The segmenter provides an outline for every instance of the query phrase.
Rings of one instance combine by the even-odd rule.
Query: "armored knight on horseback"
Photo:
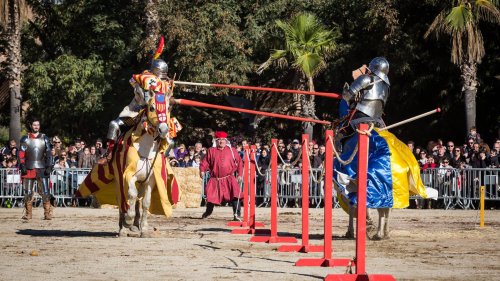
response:
[[[122,109],[118,117],[110,122],[107,137],[108,141],[107,150],[104,156],[110,160],[111,158],[114,146],[121,132],[123,132],[125,128],[133,126],[137,122],[136,118],[141,110],[147,106],[148,101],[151,97],[150,94],[158,92],[163,93],[170,97],[172,95],[173,87],[173,81],[167,76],[168,66],[166,62],[159,58],[163,50],[163,37],[161,37],[159,46],[154,55],[153,58],[150,69],[138,74],[134,74],[129,81],[134,90],[134,97],[130,103]],[[175,137],[175,130],[172,130],[171,137]],[[179,123],[173,120],[169,122]]]

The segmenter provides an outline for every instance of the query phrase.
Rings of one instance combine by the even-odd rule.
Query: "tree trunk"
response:
[[[306,117],[315,118],[315,96],[313,95],[303,95],[302,115]],[[309,139],[312,140],[313,138],[314,128],[314,124],[310,122],[305,122],[307,123],[303,123],[304,133],[309,135]],[[314,85],[312,77],[308,77],[308,87],[310,92],[314,92]]]
[[[156,45],[159,39],[160,29],[159,17],[157,8],[158,8],[160,4],[160,0],[145,0],[145,30],[146,38],[143,43],[142,50],[145,57],[155,51],[157,46]]]
[[[21,48],[20,17],[18,1],[14,0],[10,0],[8,4],[9,6],[9,19],[7,29],[7,60],[6,75],[10,91],[10,119],[9,138],[14,139],[18,142],[20,138],[21,126],[21,102],[22,98],[21,91],[21,72],[22,68],[21,59]]]
[[[477,84],[478,86],[477,77],[477,63],[465,62],[461,66],[461,75],[463,86],[462,91],[464,92],[465,102],[466,124],[467,128],[465,129],[468,130],[473,126],[476,126],[476,106]]]

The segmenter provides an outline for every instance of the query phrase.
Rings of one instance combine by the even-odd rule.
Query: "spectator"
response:
[[[51,163],[49,164],[53,167],[57,162],[56,163],[57,156],[56,149],[53,147],[51,147],[51,159],[50,157]]]
[[[74,143],[75,151],[74,151],[77,155],[77,161],[79,158],[81,153],[83,153],[83,148],[81,139],[77,138]]]
[[[494,149],[492,149],[489,156],[488,161],[488,166],[492,168],[500,168],[499,160],[498,155],[498,150]]]
[[[322,161],[326,160],[325,159],[326,148],[325,145],[320,145],[319,148],[319,155]]]
[[[261,203],[265,194],[265,190],[266,172],[268,170],[270,163],[270,156],[268,150],[264,149],[262,149],[260,153],[259,157],[257,161],[257,166],[259,167],[259,171],[257,173],[256,191],[259,198],[259,202],[255,203],[258,205]]]
[[[68,162],[69,168],[78,168],[78,164],[77,155],[76,153],[72,153],[74,154],[70,154],[69,159],[67,162]]]
[[[106,150],[103,147],[102,139],[98,138],[96,141],[95,145],[97,158],[100,158],[104,156]]]
[[[169,162],[171,167],[178,167],[179,165],[179,161],[176,160],[175,157],[169,157]]]
[[[472,152],[471,152],[469,164],[474,168],[485,168],[487,167],[486,160],[486,156],[485,152],[480,150],[480,147],[478,143],[474,143]]]
[[[11,150],[14,148],[18,149],[17,148],[17,144],[16,140],[12,139],[10,140],[9,141],[9,145],[4,147],[1,149],[0,150],[1,154],[6,155],[11,155]],[[16,153],[16,157],[17,159],[17,155]]]
[[[194,146],[189,146],[188,152],[190,159],[191,163],[194,160],[195,150]]]
[[[196,155],[195,154],[194,159],[192,163],[192,167],[197,168],[199,168],[201,161],[201,157],[200,155]]]
[[[175,158],[178,160],[183,159],[186,154],[187,156],[189,152],[186,150],[186,146],[184,144],[180,144],[174,151]]]
[[[179,162],[179,167],[190,167],[192,166],[192,162],[190,158],[189,154],[185,154],[183,158],[178,160]]]
[[[283,143],[279,144],[278,145],[278,152],[282,159],[285,159],[286,157],[286,152],[287,152],[285,148],[285,144]]]
[[[284,164],[281,164],[281,167],[285,166],[285,165],[291,168],[295,168],[297,164],[294,160],[295,160],[293,152],[289,150],[289,151],[286,152],[286,155],[284,159]]]
[[[448,159],[452,159],[454,155],[454,150],[455,146],[453,142],[452,141],[448,141],[447,143],[445,155]]]
[[[62,149],[62,143],[59,137],[57,135],[51,138],[53,139],[51,140],[52,144],[52,148],[56,149],[55,150],[55,154],[58,155],[59,155]]]
[[[65,169],[68,169],[69,167],[66,161],[62,158],[61,157],[54,165],[54,169],[56,177],[57,182],[57,186],[61,187],[60,188],[60,191],[66,193],[68,188],[65,184]]]
[[[196,155],[200,156],[200,160],[201,159],[204,157],[203,147],[201,142],[197,142],[195,145],[194,149],[194,153],[195,157]]]
[[[467,135],[466,139],[468,142],[471,138],[475,143],[481,143],[481,138],[479,133],[477,133],[477,128],[474,126],[473,126],[469,129],[469,133]]]
[[[439,163],[441,163],[442,160],[447,157],[446,154],[446,148],[443,146],[439,146],[436,154],[435,155],[436,160],[435,158],[435,160]]]
[[[414,154],[418,160],[421,150],[422,152],[422,148],[419,146],[418,145],[415,149],[415,153]]]
[[[431,169],[433,169],[437,167],[437,165],[436,165],[434,157],[432,155],[428,155],[427,157],[427,161],[426,164],[424,164],[422,168],[423,170],[424,171],[430,168]]]
[[[300,143],[298,139],[294,139],[291,146],[290,150],[293,154],[293,159],[296,159],[298,156],[301,149],[301,147]]]
[[[311,168],[318,168],[322,167],[322,164],[323,162],[320,156],[319,155],[319,145],[317,144],[313,144],[312,151],[310,158]]]
[[[407,145],[410,150],[414,155],[416,158],[417,156],[417,154],[415,154],[415,142],[411,140],[407,142]]]
[[[427,162],[427,152],[425,150],[421,150],[419,153],[419,157],[418,162],[421,169],[423,168],[423,167]]]
[[[91,146],[90,149],[91,161],[93,164],[94,165],[96,164],[98,159],[100,158],[97,154],[97,148],[95,146]]]
[[[464,156],[462,154],[461,148],[459,147],[455,147],[453,150],[454,155],[450,159],[450,165],[455,168],[460,168],[460,166],[461,162],[465,162],[466,161]]]
[[[87,146],[83,149],[83,153],[80,156],[78,160],[78,168],[92,168],[93,166],[96,162],[96,158],[91,155],[90,150]]]

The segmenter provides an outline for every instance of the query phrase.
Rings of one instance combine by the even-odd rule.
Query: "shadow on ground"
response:
[[[15,232],[18,234],[39,237],[114,237],[118,234],[115,232],[100,232],[80,231],[58,230],[48,230],[26,229],[22,229]]]

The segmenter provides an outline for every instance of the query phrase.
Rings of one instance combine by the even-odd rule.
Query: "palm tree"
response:
[[[22,96],[21,91],[22,71],[23,69],[21,57],[21,26],[27,18],[28,12],[28,8],[27,3],[23,0],[6,0],[0,6],[0,24],[3,29],[1,33],[7,43],[5,50],[6,64],[4,71],[8,83],[10,98],[10,121],[9,138],[19,141],[21,130],[21,108]]]
[[[482,34],[479,25],[481,21],[485,21],[498,24],[500,21],[500,11],[498,8],[498,0],[456,0],[454,6],[440,12],[428,29],[424,36],[425,39],[432,33],[439,35],[443,33],[451,36],[452,45],[451,52],[451,61],[456,65],[460,67],[463,86],[462,89],[465,95],[466,124],[468,128],[475,126],[476,120],[476,103],[477,87],[478,83],[477,78],[477,68],[485,54],[484,44]]]
[[[295,80],[299,82],[295,85],[300,89],[304,89],[306,84],[309,91],[314,91],[314,83],[313,78],[326,67],[326,60],[331,57],[336,49],[337,45],[335,41],[340,35],[338,29],[329,30],[320,23],[314,15],[305,13],[297,15],[289,22],[276,21],[276,25],[283,31],[285,40],[285,49],[281,49],[273,50],[268,60],[259,66],[257,73],[261,73],[270,66],[273,65],[283,69],[288,67],[290,60],[292,63],[292,67],[298,72]],[[300,97],[296,96],[294,100],[298,103],[298,108],[304,116],[316,118],[315,111],[315,96],[309,95]],[[304,133],[308,134],[312,139],[313,129],[311,122],[304,125]]]

